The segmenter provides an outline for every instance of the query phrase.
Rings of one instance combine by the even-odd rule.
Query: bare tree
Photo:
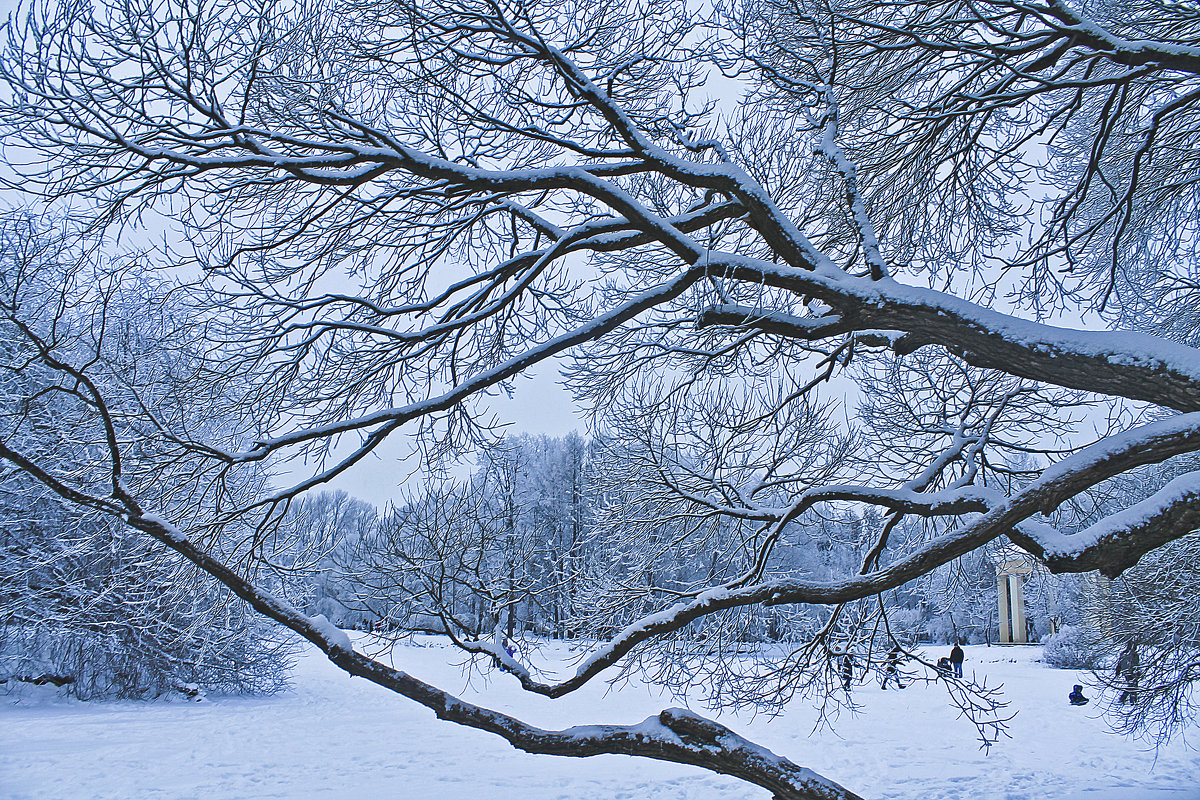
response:
[[[494,732],[526,751],[577,756],[616,752],[688,763],[746,779],[784,798],[853,797],[852,793],[689,712],[669,709],[639,725],[545,731],[463,701],[362,654],[324,618],[304,615],[253,578],[266,538],[292,498],[343,473],[397,433],[435,458],[486,438],[477,401],[540,362],[572,355],[571,385],[601,420],[671,418],[663,436],[643,437],[684,537],[740,526],[747,534],[728,570],[685,587],[653,581],[648,603],[561,677],[534,673],[490,637],[458,639],[532,692],[558,698],[694,622],[758,606],[831,606],[826,641],[873,642],[875,623],[855,606],[1006,535],[1054,571],[1120,573],[1200,524],[1200,473],[1190,472],[1082,530],[1057,530],[1044,515],[1103,480],[1200,449],[1200,357],[1193,346],[1194,259],[1167,259],[1194,247],[1199,18],[1190,6],[1115,2],[860,3],[838,13],[821,4],[753,2],[701,21],[682,3],[394,2],[87,4],[72,1],[33,7],[11,23],[4,61],[6,142],[25,188],[86,205],[95,231],[165,212],[188,238],[168,256],[190,276],[170,296],[203,312],[208,372],[228,421],[218,434],[194,435],[94,379],[95,361],[26,324],[27,307],[9,308],[32,368],[62,376],[90,419],[87,481],[5,440],[0,454],[69,501],[115,516],[207,571],[260,611],[315,643],[338,665],[427,705],[442,718]],[[804,439],[837,415],[826,397],[856,366],[909,358],[923,347],[946,353],[950,371],[984,367],[999,376],[967,381],[1001,388],[968,397],[901,381],[890,397],[906,396],[922,429],[900,449],[895,426],[877,425],[806,452]],[[861,509],[862,559],[826,578],[800,575],[774,556],[803,515]],[[123,430],[138,420],[184,487],[221,498],[219,518],[200,520],[126,480]],[[241,471],[298,455],[320,458],[320,472],[283,489],[225,493]],[[1041,321],[1056,303],[1160,328],[1177,342],[1143,333],[1058,328]],[[1123,417],[1094,442],[1071,430],[1063,392]],[[718,67],[746,89],[734,114],[704,87]],[[1026,481],[1001,481],[1008,455],[1040,453]],[[889,539],[907,518],[930,519],[928,534],[891,549]],[[221,534],[230,519],[247,519],[254,534],[231,543]],[[1000,292],[992,263],[1023,293]],[[1043,434],[1056,425],[1064,436],[1052,451]]]
[[[321,614],[338,626],[366,629],[383,617],[378,603],[362,604],[356,586],[362,580],[354,554],[368,543],[376,540],[380,525],[380,515],[375,506],[352,497],[345,490],[308,495],[291,504],[282,519],[274,526],[270,551],[280,554],[272,560],[282,583],[295,593],[293,603],[301,606],[310,614]]]
[[[149,697],[175,690],[194,697],[206,691],[272,692],[285,686],[293,645],[262,626],[263,620],[196,566],[175,559],[112,516],[66,499],[8,464],[0,473],[0,681],[56,682],[77,697]],[[91,388],[103,386],[112,405],[124,470],[123,485],[165,506],[171,502],[176,466],[165,441],[150,442],[138,429],[156,419],[143,413],[150,402],[156,417],[184,430],[214,430],[201,405],[189,403],[179,374],[189,370],[188,340],[169,314],[152,313],[153,282],[123,285],[109,279],[67,233],[46,230],[48,221],[15,212],[0,221],[0,439],[78,485],[93,486],[93,413],[80,382],[42,358],[52,350],[88,361]],[[182,501],[194,521],[212,509],[204,496],[191,493]],[[80,292],[91,295],[93,316],[77,314],[72,302]],[[165,390],[184,403],[162,402]],[[137,299],[128,290],[146,292]]]

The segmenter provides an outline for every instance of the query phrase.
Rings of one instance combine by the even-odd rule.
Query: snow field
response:
[[[205,702],[85,703],[56,699],[52,691],[24,691],[0,700],[0,798],[7,800],[274,800],[397,799],[498,800],[769,800],[766,792],[737,781],[687,767],[619,756],[576,759],[526,755],[493,736],[435,720],[431,712],[368,682],[348,677],[309,648],[298,661],[292,691],[270,698],[218,697]],[[1006,738],[986,753],[979,749],[973,727],[948,705],[943,687],[916,683],[902,691],[881,691],[877,683],[853,687],[863,714],[841,713],[833,727],[811,734],[816,714],[804,703],[795,703],[779,716],[720,714],[721,721],[749,738],[874,800],[1200,800],[1200,754],[1177,740],[1155,752],[1109,732],[1095,704],[1077,709],[1065,701],[1072,683],[1085,683],[1080,672],[1048,669],[1036,660],[1041,648],[971,647],[967,649],[966,673],[986,674],[989,684],[1002,683],[1015,715]],[[554,729],[588,723],[633,723],[679,702],[640,685],[591,686],[557,702],[524,693],[506,676],[468,682],[456,666],[460,653],[427,641],[395,648],[395,665],[472,700]]]

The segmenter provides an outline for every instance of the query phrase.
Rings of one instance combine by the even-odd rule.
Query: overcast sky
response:
[[[557,365],[546,364],[532,377],[517,378],[512,399],[498,397],[490,399],[490,408],[500,423],[507,423],[512,434],[542,434],[561,437],[574,430],[583,433],[586,425],[570,394],[558,382]],[[402,428],[376,451],[377,455],[363,460],[329,484],[329,489],[339,489],[382,508],[389,502],[400,499],[401,487],[408,480],[420,480],[413,476],[417,462],[401,460],[408,451],[407,428]],[[297,479],[306,473],[301,465],[297,465],[292,473]]]

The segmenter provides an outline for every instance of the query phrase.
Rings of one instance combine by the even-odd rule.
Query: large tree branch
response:
[[[1088,48],[1099,52],[1112,61],[1127,66],[1150,66],[1160,69],[1181,71],[1200,76],[1200,47],[1190,46],[1181,43],[1159,41],[1151,39],[1131,39],[1117,35],[1071,8],[1061,0],[1049,0],[1044,7],[1036,9],[1059,21],[1056,29],[1062,31],[1072,46]],[[1023,10],[1028,6],[1017,4],[1018,9]]]
[[[1153,495],[1074,534],[1064,535],[1046,525],[1020,526],[1009,537],[1046,563],[1052,572],[1081,572],[1096,570],[1113,577],[1137,563],[1140,558],[1153,549],[1184,536],[1200,527],[1200,472],[1191,472],[1173,480]]]
[[[435,712],[438,718],[498,735],[520,750],[537,754],[582,757],[607,754],[621,754],[691,765],[738,778],[771,791],[778,800],[860,800],[856,794],[740,736],[724,726],[683,709],[667,709],[636,725],[587,725],[555,731],[538,728],[509,715],[469,703],[397,669],[355,651],[348,637],[322,617],[310,618],[286,602],[265,591],[189,541],[181,532],[156,515],[134,513],[127,516],[127,523],[164,544],[218,580],[257,611],[299,634],[322,650],[331,661],[351,675],[361,677],[415,701]]]
[[[888,279],[871,281],[846,277],[831,278],[815,273],[724,254],[710,261],[710,274],[779,287],[819,299],[833,307],[838,316],[813,320],[789,318],[779,314],[750,314],[742,307],[716,306],[698,315],[698,325],[733,324],[805,340],[849,332],[895,331],[903,335],[891,337],[873,336],[872,341],[888,345],[901,354],[934,344],[959,356],[967,363],[1054,385],[1154,403],[1181,411],[1200,411],[1200,350],[1137,332],[1098,332],[1067,329],[1030,321],[998,312],[935,290],[907,286]]]
[[[973,365],[994,368],[1054,385],[1143,400],[1186,411],[1200,409],[1200,354],[1193,348],[1143,334],[1078,331],[1033,322],[996,312],[933,290],[904,286],[889,279],[870,281],[786,267],[755,259],[715,255],[705,265],[696,265],[596,319],[471,377],[442,395],[402,407],[386,409],[333,424],[291,432],[259,442],[252,450],[230,456],[236,460],[258,460],[284,447],[352,431],[373,428],[390,432],[408,421],[452,407],[472,395],[572,347],[602,336],[642,313],[679,296],[703,274],[761,283],[816,297],[840,310],[839,316],[814,321],[725,305],[700,313],[697,325],[734,324],[807,340],[854,331],[896,330],[904,336],[874,337],[905,353],[927,345],[941,346]],[[381,437],[372,435],[361,453],[344,466],[348,466],[374,449]],[[328,480],[346,468],[339,464],[334,471],[306,483],[306,488]]]

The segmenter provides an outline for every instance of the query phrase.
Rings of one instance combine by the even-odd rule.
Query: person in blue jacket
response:
[[[1073,686],[1073,691],[1067,696],[1071,705],[1078,706],[1086,705],[1089,701],[1082,693],[1082,686],[1077,684]]]

